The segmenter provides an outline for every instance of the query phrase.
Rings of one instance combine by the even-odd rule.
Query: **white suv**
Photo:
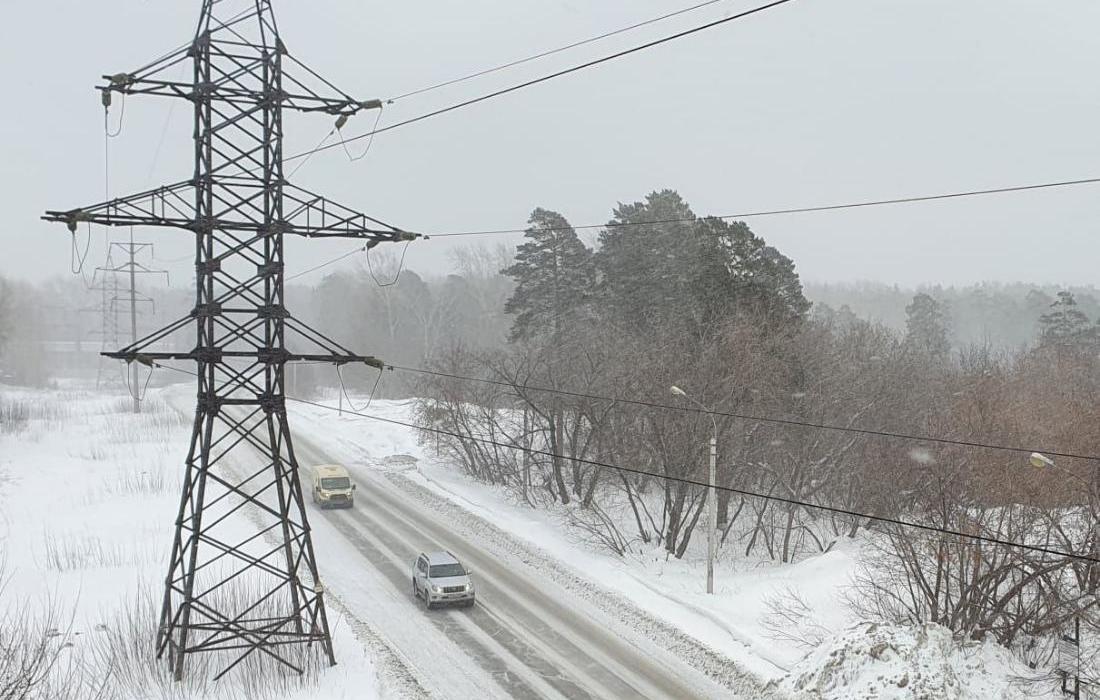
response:
[[[474,586],[468,570],[449,552],[420,553],[413,567],[412,580],[414,595],[423,598],[425,606],[429,610],[438,605],[458,604],[464,607],[472,607],[475,602]]]

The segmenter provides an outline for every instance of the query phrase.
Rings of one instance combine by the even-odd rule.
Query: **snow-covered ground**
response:
[[[472,480],[452,465],[439,462],[411,429],[309,405],[291,404],[292,425],[352,465],[391,471],[390,478],[422,486],[545,553],[570,571],[623,598],[751,672],[766,683],[800,697],[825,698],[1022,698],[1037,697],[1038,687],[1018,681],[1032,675],[1027,667],[995,644],[965,645],[954,641],[947,630],[931,625],[921,629],[873,627],[858,622],[844,603],[843,593],[859,563],[859,546],[851,543],[788,566],[747,558],[729,548],[721,551],[716,571],[716,595],[706,595],[704,544],[679,561],[658,548],[620,558],[586,543],[565,525],[562,511],[535,509],[516,501],[506,492]],[[368,414],[414,424],[411,402],[374,401],[367,409],[353,396],[357,408]],[[777,605],[796,611],[796,621],[777,619],[772,611]],[[415,458],[415,462],[398,458],[401,454]]]
[[[43,621],[50,610],[54,611],[52,642],[63,649],[63,660],[91,665],[85,676],[89,683],[99,683],[107,673],[103,650],[118,650],[132,641],[140,649],[148,649],[152,642],[172,535],[174,514],[178,511],[182,464],[190,434],[190,421],[151,392],[142,414],[132,414],[127,396],[104,397],[91,391],[24,391],[0,386],[0,399],[30,411],[30,419],[18,426],[8,420],[0,429],[0,566],[9,578],[0,601],[0,619],[22,609],[34,611],[33,618]],[[300,682],[289,678],[284,687],[272,687],[270,698],[378,698],[380,689],[375,667],[337,606],[329,612],[335,643],[340,648],[339,665]],[[112,670],[118,694],[103,697],[187,697],[167,679],[166,664],[138,656],[141,669]],[[214,686],[195,689],[191,697],[243,697],[238,683],[256,686],[255,681],[233,673]],[[120,679],[134,674],[142,685],[156,678],[161,685],[141,688]],[[252,524],[242,514],[234,523],[243,532],[252,533]]]
[[[411,429],[292,402],[291,424],[294,431],[355,469],[375,469],[414,499],[435,499],[520,542],[556,567],[562,585],[591,587],[586,599],[621,599],[645,614],[628,620],[714,677],[714,658],[728,659],[776,693],[809,698],[1035,698],[1037,688],[1014,683],[1029,671],[1005,650],[991,644],[961,645],[939,627],[905,628],[859,624],[844,605],[841,594],[861,556],[855,543],[787,567],[745,558],[730,549],[722,552],[717,571],[717,595],[705,594],[702,548],[677,561],[655,548],[619,558],[584,542],[564,524],[563,512],[530,508],[436,460]],[[140,619],[155,618],[179,495],[181,466],[190,432],[190,419],[170,406],[189,403],[191,388],[183,386],[152,392],[144,414],[132,415],[125,397],[104,397],[88,391],[26,391],[0,387],[1,398],[30,408],[27,424],[0,426],[0,561],[11,579],[0,601],[0,610],[53,607],[62,613],[55,642],[74,658],[94,653],[112,633],[125,635],[136,610]],[[331,596],[330,614],[340,665],[313,675],[306,685],[281,688],[277,698],[403,697],[404,689],[388,681],[384,649],[370,616],[374,614],[403,614],[407,601],[396,601],[384,610],[386,599]],[[363,578],[332,565],[342,546],[335,542],[320,546],[322,572],[329,568],[335,592],[362,588]],[[410,403],[375,400],[365,413],[412,423]],[[193,696],[236,695],[232,680]],[[771,610],[779,604],[795,611],[794,622],[776,622]],[[253,527],[243,514],[236,522],[243,534]],[[148,664],[165,679],[164,664]],[[692,643],[680,643],[668,630],[674,630]],[[359,507],[369,507],[369,494],[362,493]],[[710,661],[696,653],[700,648],[713,655]],[[163,692],[131,697],[167,697]]]

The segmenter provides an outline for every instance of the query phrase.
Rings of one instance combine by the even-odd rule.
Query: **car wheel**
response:
[[[427,610],[431,610],[434,608],[434,604],[430,601],[430,596],[427,590],[425,590],[423,597],[425,608]]]
[[[420,595],[418,587],[415,578],[412,579],[412,584],[414,596],[414,598],[419,598]]]
[[[464,607],[467,608],[471,608],[475,605],[475,601],[476,600],[472,599],[464,603]]]

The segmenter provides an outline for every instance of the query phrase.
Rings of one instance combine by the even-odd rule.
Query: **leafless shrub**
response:
[[[1056,592],[1068,565],[1065,558],[963,538],[918,533],[892,526],[871,540],[866,558],[847,596],[852,606],[862,617],[911,624],[930,622],[941,624],[963,638],[982,639],[990,635],[1000,644],[1016,649],[1030,637],[1052,633],[1063,621]],[[976,507],[941,525],[948,529],[1009,541],[1025,542],[1034,537],[1034,520],[1024,508],[1016,507],[983,510]]]
[[[105,482],[104,490],[110,494],[136,496],[152,496],[175,492],[179,490],[179,478],[173,478],[163,470],[148,470],[144,471],[128,470],[119,470],[114,480]]]
[[[582,541],[608,551],[620,557],[629,552],[631,547],[638,540],[626,537],[615,520],[598,505],[593,504],[587,507],[575,507],[567,509],[566,522]]]
[[[0,434],[12,434],[17,432],[23,428],[29,420],[31,412],[27,401],[12,400],[0,395]]]
[[[49,599],[39,608],[27,601],[4,595],[9,580],[4,573],[3,561],[0,559],[0,600],[5,604],[0,610],[0,698],[7,700],[72,700],[102,697],[104,677],[87,673],[74,653],[69,639],[72,631],[71,619],[67,620],[55,600]]]
[[[148,443],[162,441],[166,436],[174,434],[187,423],[187,419],[162,400],[150,398],[142,402],[142,413],[131,414],[132,404],[129,399],[116,400],[103,412],[109,415],[121,414],[106,422],[106,437],[113,444]]]
[[[75,571],[105,567],[119,567],[143,564],[159,561],[161,552],[154,542],[147,540],[136,540],[132,542],[115,542],[105,543],[97,536],[68,534],[60,537],[47,532],[44,536],[44,555],[46,568],[56,571]]]
[[[767,635],[774,640],[809,649],[815,648],[825,641],[830,634],[829,630],[818,622],[812,609],[799,594],[796,590],[788,586],[766,596],[764,601],[766,610],[760,621],[762,627],[767,631]]]

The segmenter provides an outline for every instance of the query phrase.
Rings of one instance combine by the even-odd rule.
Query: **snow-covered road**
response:
[[[659,642],[618,628],[588,602],[573,595],[523,561],[503,561],[465,533],[461,523],[450,521],[401,490],[380,472],[327,453],[307,437],[298,434],[295,445],[300,464],[346,463],[359,486],[355,509],[344,511],[312,510],[312,527],[326,585],[353,614],[364,620],[389,642],[433,696],[449,698],[491,697],[510,698],[685,698],[730,697],[729,689],[722,688],[662,648]],[[450,549],[473,570],[480,600],[473,609],[425,611],[411,592],[411,564],[418,552],[427,549]]]

